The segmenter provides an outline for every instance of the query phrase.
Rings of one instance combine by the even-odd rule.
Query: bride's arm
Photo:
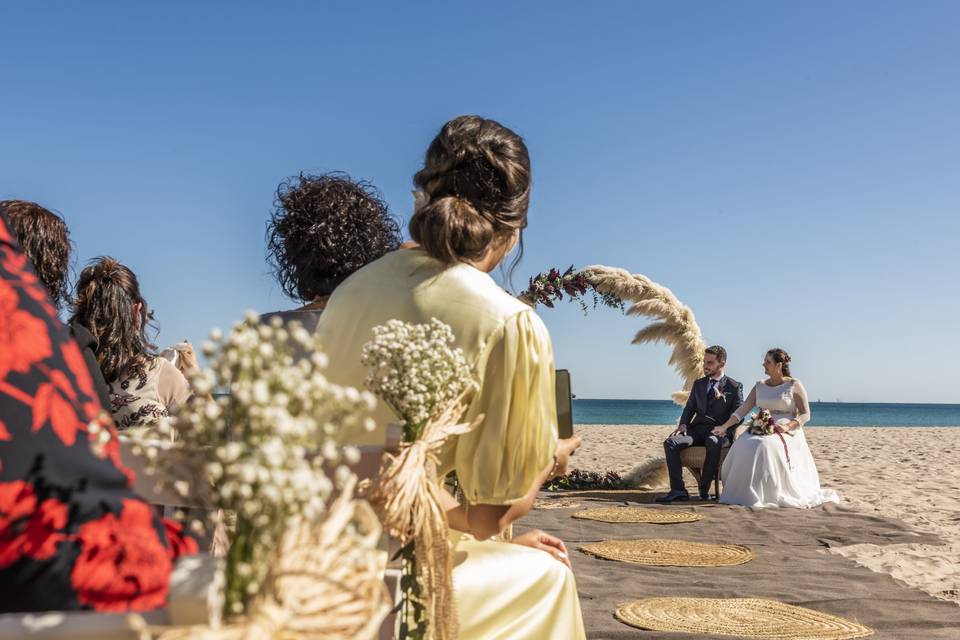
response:
[[[795,418],[790,421],[790,428],[793,429],[802,427],[810,420],[811,416],[807,393],[802,383],[798,379],[793,386],[794,399],[797,410],[797,414]]]
[[[746,399],[724,424],[719,427],[721,429],[726,429],[740,423],[744,418],[756,405],[756,387],[755,385]]]

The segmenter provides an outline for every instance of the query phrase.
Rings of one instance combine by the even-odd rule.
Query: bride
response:
[[[783,349],[771,349],[767,353],[763,364],[767,379],[757,383],[745,401],[719,430],[737,425],[754,407],[768,410],[775,421],[774,435],[758,435],[746,433],[734,442],[722,466],[723,488],[719,502],[754,507],[814,507],[827,502],[840,502],[836,491],[821,488],[818,472],[802,427],[811,417],[806,391],[801,382],[790,376],[790,357]]]

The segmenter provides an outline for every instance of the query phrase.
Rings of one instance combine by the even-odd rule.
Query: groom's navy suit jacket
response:
[[[722,401],[715,393],[708,393],[709,383],[709,378],[705,377],[696,380],[692,388],[679,422],[688,426],[705,426],[712,429],[725,423],[730,417],[743,403],[743,385],[739,382],[724,375],[716,386],[723,395]],[[730,427],[727,433],[732,438],[734,427]]]

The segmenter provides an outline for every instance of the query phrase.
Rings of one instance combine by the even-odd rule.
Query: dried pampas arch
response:
[[[594,306],[602,305],[623,308],[627,303],[626,315],[641,316],[654,321],[636,333],[631,344],[641,344],[662,342],[672,347],[672,353],[668,362],[683,378],[683,387],[671,395],[673,402],[682,407],[686,402],[695,380],[702,376],[704,356],[706,344],[691,308],[680,301],[671,290],[641,274],[633,274],[623,269],[594,264],[577,273],[571,267],[561,274],[557,269],[531,277],[528,289],[519,297],[533,306],[539,303],[552,308],[554,300],[562,300],[565,293],[569,299],[579,301],[583,310],[588,309],[581,296],[591,289],[594,293]],[[652,490],[665,486],[667,479],[666,460],[661,457],[642,462],[623,477],[624,486]]]
[[[692,309],[677,299],[670,289],[653,281],[641,274],[632,274],[623,269],[598,265],[587,267],[583,272],[588,282],[598,293],[615,297],[632,304],[626,310],[627,315],[640,316],[656,320],[636,333],[631,344],[640,344],[662,342],[672,347],[673,351],[668,364],[674,367],[684,381],[682,389],[672,394],[673,401],[680,406],[684,405],[695,380],[702,376],[704,353],[706,346]]]

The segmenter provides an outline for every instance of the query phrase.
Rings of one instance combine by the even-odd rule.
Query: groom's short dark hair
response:
[[[726,362],[727,358],[727,352],[722,346],[714,345],[709,347],[705,351],[706,354],[711,354],[717,357],[720,362]]]

